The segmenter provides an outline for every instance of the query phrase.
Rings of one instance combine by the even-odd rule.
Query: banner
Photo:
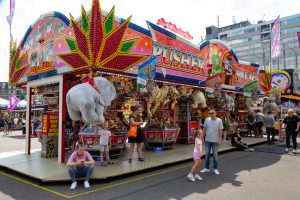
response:
[[[17,106],[20,101],[15,95],[10,95],[10,99],[9,103],[8,110],[11,111]]]
[[[5,18],[7,18],[7,22],[8,22],[10,26],[12,23],[13,16],[9,15]]]
[[[299,50],[300,48],[300,32],[297,32],[298,40]]]
[[[280,24],[279,17],[278,17],[275,22],[273,26],[272,25],[271,34],[271,58],[275,58],[279,56],[280,56]]]
[[[251,97],[252,93],[257,91],[258,87],[258,81],[253,81],[255,82],[252,82],[248,84],[245,85],[243,89],[244,96],[249,97]]]
[[[14,16],[12,15],[14,15],[15,4],[15,0],[10,0],[10,15]]]
[[[212,89],[216,88],[217,85],[221,85],[223,82],[223,77],[224,73],[222,72],[217,74],[216,74],[208,78],[207,77],[206,83],[206,87],[209,88],[214,88]]]
[[[7,20],[10,25],[12,24],[13,17],[14,13],[15,5],[15,0],[10,0],[10,13],[7,17]]]
[[[137,81],[139,89],[140,88],[145,88],[145,87],[147,83],[148,78],[153,80],[155,79],[156,71],[156,57],[157,56],[153,57],[138,67],[138,72],[137,77],[138,77]]]

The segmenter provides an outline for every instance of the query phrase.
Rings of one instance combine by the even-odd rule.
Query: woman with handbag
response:
[[[138,106],[132,106],[131,109],[132,113],[129,117],[130,124],[130,128],[128,132],[128,141],[130,144],[130,150],[129,163],[132,163],[132,160],[135,143],[137,144],[138,161],[144,161],[144,159],[142,157],[141,143],[142,143],[144,138],[142,130],[140,126],[144,123],[141,115],[142,111],[142,108]]]

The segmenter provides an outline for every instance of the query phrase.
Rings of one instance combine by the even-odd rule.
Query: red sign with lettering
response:
[[[182,36],[187,39],[192,40],[193,38],[188,31],[184,31],[180,28],[176,28],[178,27],[174,24],[170,22],[166,22],[164,18],[162,18],[158,20],[156,24],[164,27],[164,28],[169,30]]]

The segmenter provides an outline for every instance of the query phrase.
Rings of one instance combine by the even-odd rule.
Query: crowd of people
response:
[[[4,133],[4,135],[8,135],[12,133],[13,130],[21,130],[22,128],[22,133],[25,134],[26,120],[25,116],[24,114],[20,114],[16,113],[17,114],[6,114],[8,115],[2,114],[0,116],[0,131],[3,131]]]
[[[209,112],[210,117],[206,118],[203,125],[203,130],[197,130],[194,135],[195,139],[195,146],[193,152],[194,165],[187,177],[190,181],[202,180],[200,173],[205,173],[210,172],[210,153],[213,152],[213,173],[217,175],[220,174],[218,167],[218,149],[223,140],[227,138],[230,127],[230,115],[226,115],[223,120],[217,117],[217,111],[212,109]],[[77,188],[77,177],[84,177],[84,184],[85,188],[89,188],[89,180],[93,172],[95,162],[91,155],[85,149],[83,142],[79,140],[80,123],[76,123],[72,125],[71,121],[67,120],[65,124],[67,148],[72,151],[67,164],[69,175],[72,180],[71,189]],[[275,120],[272,112],[270,111],[265,115],[258,109],[256,113],[252,112],[247,116],[246,120],[248,131],[247,136],[263,137],[263,126],[266,127],[267,140],[269,145],[275,144]],[[129,162],[131,165],[135,144],[137,145],[138,161],[144,161],[142,154],[141,145],[143,141],[143,132],[140,127],[144,122],[141,116],[142,110],[139,106],[132,106],[132,113],[129,118],[130,130],[135,130],[128,137],[128,142],[130,143]],[[293,148],[292,153],[296,153],[297,147],[297,134],[300,129],[300,120],[293,109],[289,109],[285,118],[281,121],[284,125],[286,144],[285,152],[288,153],[291,145],[289,140],[292,139]],[[107,122],[101,125],[97,125],[97,131],[99,136],[100,148],[101,165],[114,164],[110,159],[109,150],[111,146],[111,133]],[[22,129],[25,135],[26,121],[25,115],[0,115],[0,127],[4,134],[8,135],[14,130]],[[255,151],[244,143],[240,134],[241,130],[238,128],[230,135],[231,139],[231,145],[242,151]],[[200,172],[203,144],[205,149],[205,158],[204,167]],[[34,117],[32,125],[36,128],[40,122]]]
[[[218,148],[221,143],[222,139],[222,132],[226,129],[222,122],[223,121],[216,116],[216,111],[211,109],[210,113],[210,117],[205,119],[203,131],[199,130],[195,132],[195,145],[193,153],[194,163],[190,173],[186,177],[191,181],[202,180],[198,172],[205,173],[210,172],[210,154],[212,149],[213,154],[214,174],[218,175],[220,173],[218,169]],[[252,131],[255,137],[263,137],[263,126],[267,127],[266,128],[267,140],[269,145],[274,144],[275,134],[275,120],[272,112],[270,111],[265,115],[259,110],[257,110],[256,113],[250,113],[247,118],[246,122],[248,126],[248,134],[246,135],[252,136]],[[285,153],[288,153],[290,148],[290,138],[292,138],[293,146],[292,154],[297,152],[297,135],[300,129],[300,120],[295,111],[290,108],[282,122],[284,126],[285,135],[286,139],[286,146]],[[231,136],[231,144],[239,150],[246,151],[253,151],[255,149],[249,148],[247,144],[243,142],[240,133],[241,131],[238,127],[235,132]],[[206,141],[205,142],[205,164],[203,170],[200,171],[202,150],[202,140]]]
[[[218,149],[224,138],[225,137],[224,132],[229,130],[229,124],[217,117],[217,111],[212,109],[209,112],[210,117],[206,118],[203,125],[203,130],[197,130],[194,135],[195,139],[195,146],[193,152],[194,164],[190,172],[186,177],[191,181],[202,180],[200,173],[205,173],[210,172],[210,153],[213,152],[213,173],[217,175],[220,174],[218,167]],[[65,124],[67,142],[73,151],[68,161],[69,174],[72,180],[71,189],[75,189],[77,186],[76,177],[84,177],[85,182],[84,183],[85,188],[89,188],[89,179],[93,171],[95,162],[91,155],[85,149],[84,145],[79,139],[80,124],[76,124],[72,127],[70,123]],[[247,136],[263,137],[263,127],[266,127],[267,140],[269,145],[275,144],[275,120],[272,112],[268,112],[265,116],[261,111],[257,110],[256,113],[252,112],[249,114],[245,121],[247,123],[248,131]],[[141,145],[143,141],[143,132],[140,126],[144,123],[141,114],[141,108],[135,105],[132,109],[132,113],[129,118],[130,126],[130,131],[135,130],[128,137],[128,141],[130,144],[129,158],[128,162],[132,164],[133,155],[135,143],[137,147],[138,161],[144,161],[142,154]],[[290,147],[290,138],[292,138],[293,144],[293,153],[296,153],[297,143],[297,133],[300,129],[300,121],[295,112],[290,109],[282,122],[285,126],[286,140],[286,147],[285,152],[288,152]],[[97,131],[99,135],[101,164],[103,166],[114,163],[110,159],[109,150],[111,146],[111,134],[107,122],[102,125],[97,125]],[[239,127],[230,135],[231,139],[231,145],[242,151],[255,151],[251,148],[242,140]],[[205,149],[205,158],[204,167],[200,172],[203,144]]]

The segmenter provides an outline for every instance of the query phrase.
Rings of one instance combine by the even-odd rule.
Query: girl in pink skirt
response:
[[[194,163],[190,173],[187,176],[187,177],[190,181],[195,182],[195,180],[202,180],[202,179],[199,174],[200,169],[201,165],[202,149],[202,137],[203,135],[202,130],[197,130],[194,135],[195,141],[195,145],[193,153]]]

